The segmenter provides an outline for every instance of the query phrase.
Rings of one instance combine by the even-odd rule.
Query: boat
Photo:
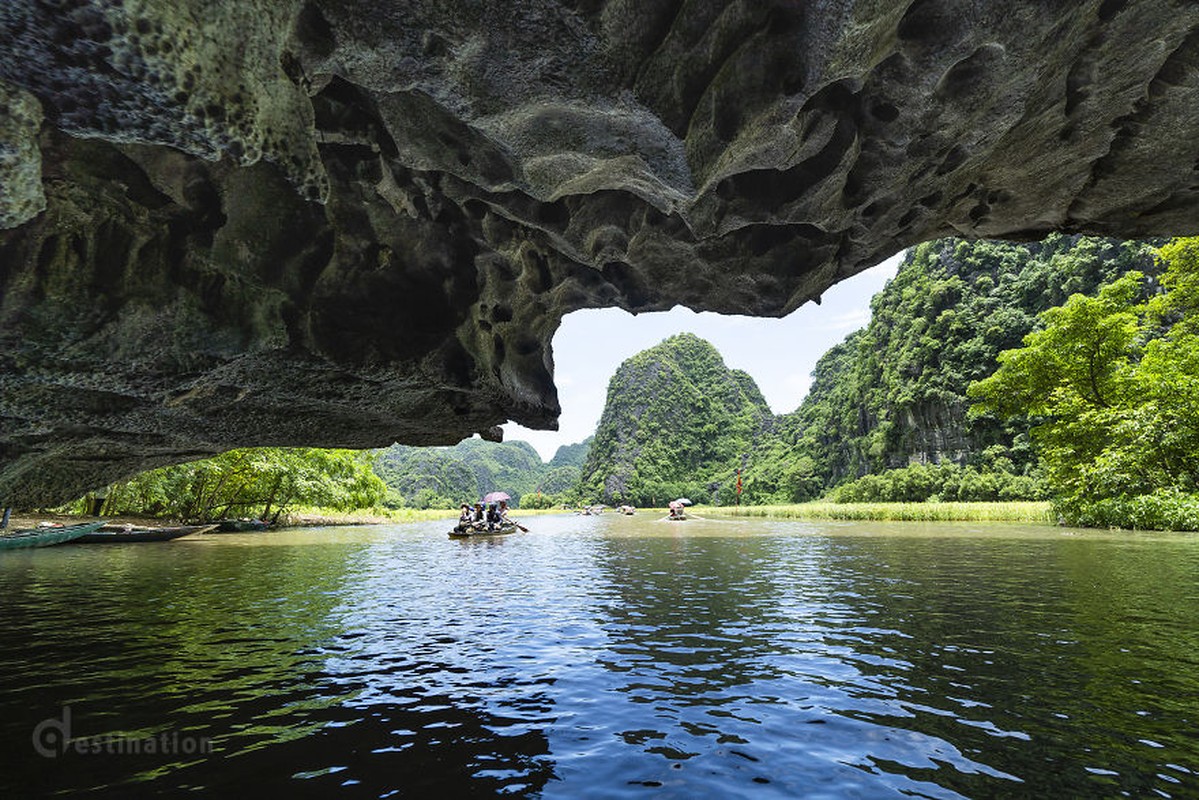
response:
[[[619,507],[619,513],[626,515],[634,515],[636,511],[635,507],[627,505],[623,505]]]
[[[506,535],[514,533],[521,528],[515,523],[511,522],[505,522],[497,528],[493,530],[481,529],[477,529],[472,526],[461,528],[457,527],[450,531],[448,535],[453,538],[492,537]]]
[[[95,531],[104,525],[106,521],[83,523],[67,526],[55,526],[18,530],[11,533],[0,535],[0,550],[51,546],[74,540]]]
[[[98,530],[72,540],[70,543],[87,544],[167,541],[191,534],[208,532],[216,528],[216,524],[203,525],[181,526],[157,528],[144,527],[104,526]]]

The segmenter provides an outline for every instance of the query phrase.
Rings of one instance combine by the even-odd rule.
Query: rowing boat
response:
[[[0,535],[0,550],[51,546],[74,540],[95,531],[104,525],[105,520],[60,527],[49,527],[19,530],[8,534]]]
[[[159,528],[144,528],[132,527],[128,529],[121,527],[113,529],[112,526],[73,539],[71,543],[87,544],[167,541],[191,534],[210,531],[218,526],[215,524],[204,525],[182,526]]]
[[[453,538],[492,537],[505,535],[514,533],[518,530],[518,526],[514,523],[508,522],[502,524],[497,528],[493,530],[481,529],[477,529],[473,527],[460,528],[456,528],[450,531],[448,535]]]

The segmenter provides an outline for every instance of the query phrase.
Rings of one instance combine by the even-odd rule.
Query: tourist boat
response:
[[[143,527],[105,526],[96,531],[74,539],[70,543],[90,544],[105,543],[148,542],[166,541],[197,533],[202,533],[216,529],[216,524],[203,525],[181,526],[157,528]]]
[[[497,528],[493,530],[481,529],[477,529],[473,527],[460,528],[456,528],[450,531],[448,535],[453,538],[491,537],[511,534],[522,528],[515,523],[511,522],[507,522],[502,524]],[[527,533],[527,528],[524,529]]]
[[[47,527],[18,530],[11,533],[0,535],[0,550],[7,549],[42,547],[64,543],[94,532],[105,524],[105,520],[67,526],[55,527]]]

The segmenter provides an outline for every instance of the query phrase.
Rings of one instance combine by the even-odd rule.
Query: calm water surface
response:
[[[717,797],[1199,797],[1199,538],[997,526],[690,521],[682,524],[609,516],[527,518],[534,532],[490,541],[450,541],[446,523],[193,537],[169,543],[0,552],[0,734],[5,754],[0,797],[64,794],[129,797],[159,794],[400,797],[513,795],[558,798]]]

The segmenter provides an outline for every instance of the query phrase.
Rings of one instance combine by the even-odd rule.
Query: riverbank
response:
[[[350,512],[305,507],[296,509],[281,516],[273,528],[278,529],[300,527],[375,525],[426,521],[442,519],[456,519],[459,512],[455,509],[366,509]],[[9,523],[9,530],[34,528],[44,524],[55,525],[69,525],[103,518],[110,524],[131,525],[138,527],[162,527],[181,524],[178,520],[141,516],[128,515],[93,517],[51,513],[13,513]],[[512,509],[512,516],[517,519],[551,513],[564,513],[558,509],[535,510]]]
[[[704,506],[702,515],[711,517],[870,521],[912,521],[1011,522],[1033,524],[1056,524],[1050,502],[949,502],[927,503],[845,503],[812,502],[799,504],[728,507]],[[299,508],[281,517],[275,528],[393,524],[457,518],[458,512],[452,509],[365,509],[351,513],[317,508]],[[73,524],[95,518],[55,514],[14,514],[9,529],[32,528],[42,523]],[[104,518],[113,523],[149,527],[160,527],[179,523],[174,521],[149,517],[120,516]],[[558,509],[512,509],[512,516],[518,519],[543,515],[568,513]]]
[[[163,527],[180,523],[147,517],[125,516],[101,517],[46,513],[13,512],[6,530],[0,532],[7,533],[15,530],[35,528],[43,525],[56,526],[72,525],[104,519],[108,524],[123,525],[127,524],[137,527]]]
[[[812,502],[799,504],[731,507],[705,507],[702,512],[708,516],[755,518],[826,520],[912,521],[1015,522],[1033,524],[1055,524],[1056,520],[1050,502],[968,502],[906,503],[845,503]]]

